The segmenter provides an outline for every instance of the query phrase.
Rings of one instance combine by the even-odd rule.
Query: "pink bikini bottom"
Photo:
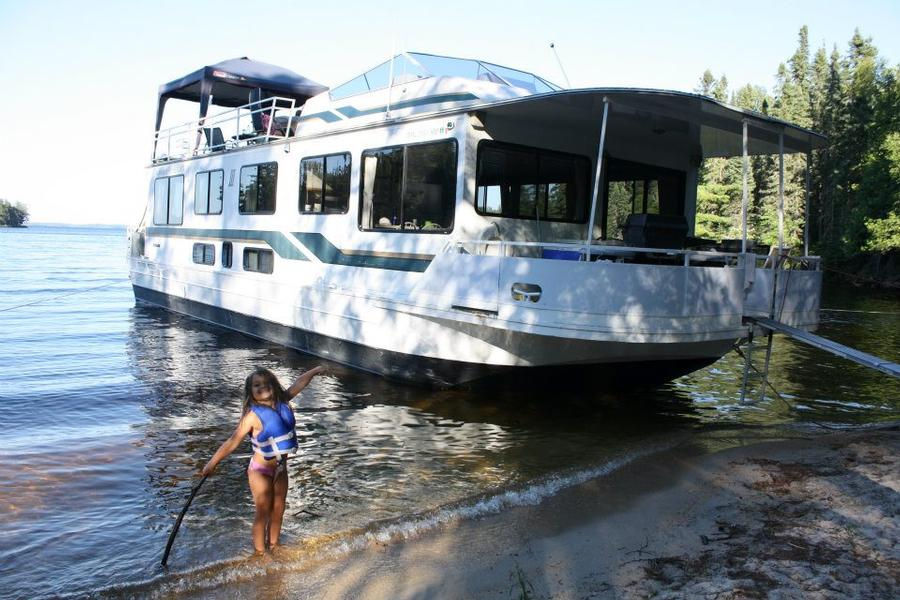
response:
[[[252,457],[248,466],[248,472],[253,471],[261,473],[274,479],[278,473],[280,473],[283,469],[283,463],[281,463],[275,467],[270,467],[257,463]]]

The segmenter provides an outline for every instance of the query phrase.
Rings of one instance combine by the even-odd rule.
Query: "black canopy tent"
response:
[[[290,70],[274,65],[241,57],[206,66],[188,75],[160,86],[155,131],[159,130],[162,120],[165,103],[171,98],[200,102],[199,119],[205,119],[212,96],[216,106],[237,107],[249,103],[249,90],[260,89],[262,98],[274,96],[291,98],[302,104],[311,97],[328,90],[328,88]]]

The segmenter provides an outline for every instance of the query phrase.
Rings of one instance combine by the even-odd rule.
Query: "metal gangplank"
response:
[[[806,344],[844,358],[848,359],[896,378],[900,378],[900,365],[870,354],[865,353],[825,338],[788,325],[771,318],[745,316],[744,320],[749,326],[748,337],[734,349],[745,359],[743,381],[741,389],[741,403],[745,402],[752,384],[759,383],[757,398],[760,402],[765,396],[766,387],[771,385],[768,381],[768,376],[774,333],[781,333]],[[765,350],[764,365],[761,369],[754,365],[754,356]],[[754,331],[757,327],[765,332],[764,342],[760,343],[754,339]]]
[[[900,365],[870,354],[865,353],[822,337],[787,325],[770,318],[746,317],[745,320],[769,331],[782,333],[804,343],[858,363],[862,365],[879,371],[900,379]]]

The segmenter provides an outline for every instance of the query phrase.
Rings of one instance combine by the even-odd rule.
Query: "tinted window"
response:
[[[267,250],[255,248],[246,248],[243,254],[243,270],[271,274],[273,270],[274,259],[272,250]]]
[[[193,246],[193,262],[198,264],[213,265],[215,264],[215,250],[213,244],[201,243],[195,243]]]
[[[362,173],[360,224],[363,229],[446,232],[452,230],[456,191],[456,161],[457,153],[455,139],[439,142],[370,150],[363,152]]]
[[[196,214],[218,214],[222,212],[223,187],[224,171],[219,170],[215,171],[197,173],[195,181],[195,197],[194,208]]]
[[[239,212],[243,214],[254,213],[262,213],[269,214],[274,213],[276,204],[277,163],[273,162],[242,167],[240,173],[239,206]]]
[[[483,142],[479,145],[476,190],[476,209],[479,214],[525,219],[586,223],[589,195],[590,161],[585,157],[560,153],[541,149],[490,142]]]
[[[227,241],[222,243],[222,267],[227,268],[231,268],[232,266],[233,248],[232,243]]]
[[[299,206],[300,212],[313,213],[346,213],[349,205],[350,175],[351,162],[349,153],[308,158],[301,161],[300,178],[300,199]]]
[[[183,224],[183,176],[177,176],[158,178],[154,184],[154,210],[153,221],[157,226],[166,224],[179,225]]]

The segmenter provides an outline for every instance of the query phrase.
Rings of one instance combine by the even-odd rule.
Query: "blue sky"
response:
[[[874,42],[891,66],[900,63],[900,1],[812,2],[753,2],[740,11],[734,3],[681,1],[509,2],[355,2],[276,3],[159,1],[127,3],[90,1],[66,2],[0,0],[0,110],[5,128],[0,141],[0,197],[27,204],[34,222],[130,223],[143,208],[157,86],[221,59],[245,56],[284,66],[326,85],[337,85],[387,58],[393,48],[482,59],[535,72],[563,85],[564,80],[548,43],[554,42],[573,87],[617,85],[692,90],[705,69],[727,76],[733,88],[750,82],[771,89],[776,68],[793,53],[801,25],[809,26],[811,47],[836,45],[843,52],[856,26]]]

